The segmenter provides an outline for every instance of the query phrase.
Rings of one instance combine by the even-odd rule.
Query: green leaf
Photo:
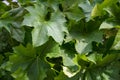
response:
[[[51,48],[52,53],[48,53],[47,56],[47,57],[51,58],[60,57],[61,55],[61,51],[59,45],[55,44],[57,45],[53,45],[55,46]]]
[[[120,30],[118,30],[117,34],[114,41],[112,46],[111,49],[120,50]]]
[[[62,51],[58,45],[52,49],[55,49],[53,50],[57,52],[55,52],[51,51],[54,53],[49,53],[48,52],[47,57],[51,58],[60,57],[64,58],[63,59],[63,63],[64,65],[69,67],[70,66],[75,66],[75,64],[72,59],[74,58],[75,54],[74,52],[67,50],[69,49],[64,49],[63,47]]]
[[[108,19],[105,21],[101,23],[103,24],[101,24],[99,29],[110,29],[115,28],[119,28],[119,24],[117,20],[112,19]]]
[[[25,80],[29,80],[26,73],[20,68],[19,69],[15,71],[12,75],[15,79],[16,80],[22,80],[20,79]]]
[[[100,80],[98,79],[105,80],[116,80],[120,78],[119,72],[119,68],[117,67],[120,67],[119,62],[115,63],[113,62],[112,64],[107,66],[107,67],[100,68],[98,67],[90,70],[86,72],[86,74],[84,78],[86,78],[86,80],[91,80],[89,79],[94,80]]]
[[[15,54],[10,56],[10,61],[13,65],[12,64],[12,69],[13,71],[17,70],[17,68],[21,67],[24,71],[28,66],[29,65],[31,64],[32,60],[34,60],[35,56],[36,56],[35,51],[30,44],[28,45],[27,45],[26,49],[25,47],[21,45],[14,48],[14,50]]]
[[[106,13],[105,11],[107,11],[110,14],[110,16],[114,16],[113,12],[115,12],[115,11],[112,11],[114,7],[115,8],[115,4],[116,4],[117,0],[105,0],[101,4],[96,4],[93,9],[92,9],[91,16],[93,18],[97,17],[97,16],[102,16],[105,15]],[[113,2],[114,1],[114,2]],[[114,6],[113,5],[114,5]],[[113,7],[112,6],[113,6]]]
[[[56,74],[54,71],[50,70],[47,71],[47,77],[43,80],[54,80],[54,78]]]
[[[63,71],[67,76],[72,77],[76,74],[77,74],[77,73],[80,68],[76,62],[74,61],[75,59],[74,60],[75,54],[77,52],[75,52],[71,50],[69,50],[69,49],[69,45],[66,45],[64,46],[60,49],[60,48],[61,47],[57,46],[53,48],[54,50],[55,48],[56,52],[47,54],[47,57],[52,58],[62,57],[63,63],[64,66],[61,68],[65,69]],[[67,46],[68,46],[68,49],[67,47]],[[67,70],[66,71],[66,69],[67,69]],[[68,72],[68,70],[69,70],[69,71]],[[68,75],[68,73],[69,73],[69,74]],[[66,47],[65,47],[65,46],[66,46]]]
[[[33,46],[37,47],[38,46],[42,45],[46,42],[48,41],[49,36],[51,36],[54,40],[60,44],[63,42],[64,36],[64,32],[67,32],[67,30],[65,26],[65,23],[66,21],[63,14],[58,11],[54,12],[47,12],[47,10],[45,6],[41,4],[35,4],[35,7],[29,7],[25,8],[29,11],[29,15],[28,13],[24,18],[23,25],[25,25],[29,26],[34,27],[33,31],[32,32],[32,38]],[[47,20],[48,17],[46,16],[49,15],[50,17],[51,18]]]
[[[9,34],[10,32],[11,37],[20,42],[23,42],[24,40],[25,33],[24,28],[20,27],[20,24],[12,21],[3,20],[5,21],[1,21],[0,23],[1,27],[5,27],[6,29],[7,31],[8,29]]]
[[[70,67],[64,67],[63,65],[63,71],[66,76],[70,78],[76,75],[79,71],[79,70],[75,72],[71,71],[76,68],[77,70],[77,67],[75,65],[73,69],[73,67],[69,68]]]
[[[61,71],[58,76],[55,77],[54,80],[79,80],[79,78],[81,75],[79,73],[75,76],[70,78],[68,77]]]
[[[118,4],[120,3],[116,1],[118,0],[115,0],[114,4],[113,2],[111,6],[110,4],[110,6],[105,8],[105,11],[109,13],[110,16],[115,18],[115,19],[119,20],[120,18],[118,15],[120,12],[120,7],[116,4]]]
[[[32,44],[28,44],[26,47],[25,49],[25,47],[21,45],[14,48],[13,48],[15,53],[21,55],[21,54],[27,57],[28,56],[29,57],[33,57],[34,58],[36,54],[34,53],[36,53],[35,49],[30,45]]]
[[[33,46],[37,46],[35,47],[42,45],[46,42],[48,41],[48,39],[46,27],[45,25],[42,25],[38,27],[33,29],[32,34],[32,38]]]
[[[62,3],[63,11],[65,13],[69,20],[75,20],[76,22],[79,21],[84,18],[84,15],[81,9],[79,9],[78,5],[79,1],[78,0],[76,1],[72,0],[66,1],[68,0],[64,0]],[[69,3],[69,4],[68,5],[68,3]]]
[[[11,37],[18,41],[19,42],[23,42],[24,40],[25,33],[24,29],[21,25],[21,20],[24,13],[24,9],[21,7],[17,8],[16,8],[6,12],[0,17],[1,18],[0,23],[0,28],[4,28],[10,33]]]
[[[101,24],[100,29],[110,29],[114,28],[114,25],[111,23],[105,21]]]
[[[41,60],[39,56],[36,57],[36,52],[34,48],[29,44],[28,44],[26,48],[21,45],[17,47],[14,48],[14,52],[16,53],[11,56],[10,57],[10,63],[12,63],[12,66],[11,66],[13,73],[14,71],[13,75],[14,77],[16,73],[20,75],[21,74],[22,74],[21,76],[24,74],[26,74],[21,72],[18,73],[19,70],[17,69],[20,68],[24,71],[28,73],[26,73],[28,78],[30,79],[28,80],[34,80],[32,79],[37,80],[42,80],[47,76],[46,74],[46,70],[49,68],[46,66],[49,66],[45,61]]]
[[[20,42],[23,42],[24,40],[25,35],[25,31],[24,28],[12,28],[11,31],[11,36],[16,40]]]
[[[78,42],[80,41],[76,41],[76,43],[75,47],[77,52],[81,54],[81,53],[85,53],[90,52],[92,51],[92,47],[91,43],[89,43],[82,41]]]
[[[104,57],[103,58],[103,54],[94,53],[92,54],[91,54],[87,57],[89,61],[90,61],[97,65],[102,66],[108,65],[113,61],[118,58],[116,57],[120,55],[116,54],[113,54],[115,53],[109,54],[108,54]]]
[[[29,79],[30,80],[43,80],[48,76],[46,72],[50,69],[50,67],[48,63],[47,64],[45,57],[46,59],[46,54],[55,53],[59,52],[57,48],[60,48],[55,42],[50,40],[51,41],[49,41],[45,44],[39,47],[35,48],[33,48],[33,46],[29,44],[25,47],[21,45],[14,48],[14,51],[13,55],[10,56],[10,58],[9,63],[11,64],[10,69],[11,67],[11,72],[14,72],[13,75],[16,79],[15,75],[16,77],[16,74],[20,74],[18,75],[22,74],[21,77],[23,74],[27,74],[27,76]],[[22,69],[23,72],[21,72],[21,69],[19,72],[19,68]]]
[[[89,0],[81,0],[80,4],[79,2],[79,7],[82,8],[83,11],[85,15],[86,19],[86,21],[89,21],[91,19],[91,15],[90,15],[93,7],[92,6]]]
[[[0,1],[0,5],[1,3],[0,8],[1,6],[0,11],[0,16],[5,12],[11,8],[9,6],[5,6],[7,5],[2,2],[4,1]]]
[[[96,4],[93,8],[91,13],[91,17],[94,18],[98,16],[102,16],[103,12],[101,12],[100,4]]]
[[[106,55],[103,57],[103,54],[95,53],[93,53],[85,57],[84,55],[82,56],[83,55],[78,56],[78,61],[82,68],[80,71],[81,76],[79,76],[80,79],[91,80],[100,80],[98,79],[105,80],[118,80],[116,79],[120,78],[119,71],[120,69],[118,67],[120,66],[120,62],[119,61],[120,55],[118,54],[113,53]],[[87,59],[87,60],[85,59],[86,57]],[[114,71],[115,69],[115,73]]]
[[[28,74],[29,80],[44,80],[45,77],[47,77],[46,73],[49,68],[49,65],[43,61],[38,57],[31,65],[28,71]]]
[[[19,0],[15,2],[11,0],[6,0],[6,2],[9,2],[9,5],[4,4],[2,0],[0,3],[0,80],[119,80],[120,78],[120,45],[119,35],[120,21],[120,0]]]
[[[92,76],[91,76],[90,72],[86,72],[85,76],[85,80],[93,80]]]
[[[50,10],[55,10],[56,12],[59,8],[58,4],[59,5],[61,1],[62,0],[56,0],[58,1],[54,0],[47,0],[46,2],[48,3],[46,5],[50,7]],[[43,2],[44,2],[44,1],[43,0]]]
[[[68,78],[66,75],[65,76],[63,72],[60,72],[59,76],[55,77],[55,80],[70,80],[72,79]]]
[[[70,26],[69,34],[67,36],[65,40],[67,42],[74,41],[72,42],[76,41],[75,46],[77,52],[81,54],[83,53],[87,53],[92,51],[92,42],[95,42],[102,43],[103,37],[103,32],[98,30],[100,23],[98,20],[97,22],[91,21],[87,22],[87,23],[81,20],[81,21],[77,23],[73,22],[71,22],[69,26]],[[91,25],[92,27],[93,28],[90,27]],[[92,25],[93,24],[95,25]]]
[[[67,49],[63,48],[62,51],[62,52],[63,66],[64,64],[63,69],[64,74],[68,76],[68,77],[72,77],[77,74],[80,68],[80,66],[76,63],[75,58],[75,52],[73,52]]]
[[[75,37],[76,41],[75,47],[77,52],[81,54],[83,53],[87,53],[92,51],[92,42],[94,41],[100,43],[102,43],[102,37],[103,33],[100,31],[95,31],[90,34],[86,35],[82,35],[78,37]],[[74,38],[74,35],[73,36]]]

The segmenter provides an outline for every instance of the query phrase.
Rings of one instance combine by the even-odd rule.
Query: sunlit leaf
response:
[[[65,23],[66,21],[63,14],[57,11],[58,12],[48,12],[46,6],[45,6],[41,4],[35,4],[35,7],[29,7],[25,8],[29,11],[29,15],[28,13],[24,18],[23,25],[25,25],[29,26],[34,27],[33,31],[32,32],[32,38],[33,38],[32,40],[33,44],[35,47],[39,46],[43,44],[47,41],[48,41],[49,36],[51,36],[54,40],[60,44],[63,42],[64,36],[64,32],[67,32],[67,30],[65,26]]]

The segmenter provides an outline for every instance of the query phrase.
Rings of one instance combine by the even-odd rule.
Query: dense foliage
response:
[[[0,1],[0,80],[119,80],[120,78],[120,0],[18,0],[17,2],[9,0],[6,1],[10,4],[5,4],[5,1]]]

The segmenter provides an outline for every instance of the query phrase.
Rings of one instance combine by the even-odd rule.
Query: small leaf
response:
[[[64,74],[68,76],[70,78],[76,75],[78,73],[76,72],[73,73],[69,68],[63,66],[63,70]]]
[[[69,78],[62,72],[60,72],[59,76],[55,77],[55,80],[73,80]]]
[[[94,18],[98,16],[101,16],[102,15],[101,11],[100,6],[99,4],[96,4],[92,10],[91,15],[92,18]]]
[[[80,2],[77,1],[75,2],[72,0],[74,2],[71,2],[71,6],[70,4],[69,8],[66,8],[68,9],[64,11],[64,12],[68,18],[68,19],[72,20],[75,20],[77,22],[84,18],[85,17],[81,9],[79,9],[78,4]],[[66,4],[63,5],[68,5],[68,3],[71,1],[66,1]],[[65,6],[63,6],[63,7],[64,7]]]
[[[118,31],[113,44],[111,49],[120,50],[120,30],[118,30]]]
[[[81,42],[77,41],[76,40],[76,44],[75,47],[77,52],[80,53],[84,53],[91,52],[92,51],[92,47],[91,43],[84,42],[80,41]]]
[[[16,80],[22,80],[20,79],[25,80],[29,80],[26,73],[20,68],[19,69],[15,71],[12,75],[15,79]]]
[[[115,28],[119,28],[119,22],[116,20],[112,19],[108,19],[105,21],[101,23],[103,24],[101,24],[99,29],[101,30],[102,29],[110,29]]]
[[[90,0],[83,0],[79,3],[79,7],[82,8],[83,11],[85,15],[87,23],[91,18],[91,12],[93,7],[92,6],[90,2],[88,1]]]

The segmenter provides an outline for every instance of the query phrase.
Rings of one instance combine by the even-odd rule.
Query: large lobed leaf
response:
[[[21,45],[17,47],[14,48],[14,54],[10,56],[10,60],[9,62],[11,63],[11,67],[10,67],[12,72],[15,72],[11,75],[15,78],[17,79],[15,80],[20,80],[18,79],[23,78],[23,80],[34,80],[32,79],[37,80],[44,80],[44,79],[47,75],[46,73],[49,68],[49,65],[42,59],[38,56],[37,57],[36,50],[29,44],[25,47]],[[18,76],[19,75],[21,76]]]
[[[61,12],[57,11],[53,12],[49,12],[47,11],[47,7],[42,4],[35,4],[34,8],[33,6],[32,6],[25,8],[27,9],[29,13],[24,17],[23,25],[27,25],[28,26],[34,27],[33,31],[32,32],[32,38],[33,46],[37,47],[38,46],[42,45],[47,41],[48,41],[49,36],[51,36],[54,40],[60,44],[63,42],[64,37],[64,33],[68,31],[67,30],[65,26],[65,22],[66,22],[64,15]],[[50,17],[50,20],[49,17],[47,15],[51,16]]]

